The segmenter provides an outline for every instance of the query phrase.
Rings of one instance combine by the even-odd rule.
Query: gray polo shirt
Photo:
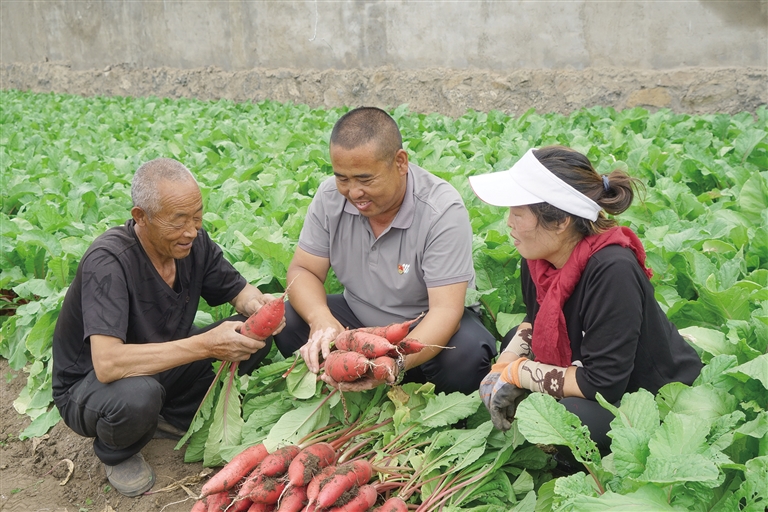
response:
[[[376,239],[367,219],[337,191],[334,177],[322,183],[309,207],[298,243],[300,248],[316,256],[330,259],[331,266],[344,288],[344,297],[357,318],[365,325],[374,326],[411,319],[428,310],[427,289],[464,282],[473,288],[475,277],[472,256],[472,232],[468,213],[459,194],[449,183],[410,163],[404,200],[391,226]]]

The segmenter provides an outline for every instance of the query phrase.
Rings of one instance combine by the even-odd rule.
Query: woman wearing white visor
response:
[[[702,368],[701,360],[661,310],[650,281],[652,272],[645,264],[645,252],[638,237],[628,228],[619,226],[604,213],[619,214],[630,207],[636,180],[619,169],[601,177],[585,156],[569,148],[554,146],[529,151],[509,170],[468,178],[477,197],[490,204],[510,208],[508,222],[514,243],[522,257],[521,278],[527,317],[504,341],[505,347],[479,391],[497,429],[509,429],[517,404],[528,391],[549,393],[580,418],[603,453],[609,451],[610,441],[607,435],[613,415],[595,401],[598,392],[611,403],[618,403],[624,393],[645,389],[655,394],[667,382],[692,383]]]

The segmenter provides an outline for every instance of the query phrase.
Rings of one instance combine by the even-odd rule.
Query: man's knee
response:
[[[238,366],[238,371],[240,375],[249,375],[257,369],[257,368],[267,356],[270,352],[274,338],[273,335],[264,340],[265,346],[260,349],[256,352],[252,354],[250,358],[241,362]]]
[[[309,333],[309,326],[299,315],[291,305],[289,300],[285,304],[285,314],[286,324],[283,330],[278,334],[274,336],[276,346],[284,357],[288,357],[305,344],[308,339]]]
[[[448,393],[458,391],[468,395],[477,391],[482,380],[490,370],[491,362],[494,352],[488,342],[484,343],[476,340],[472,341],[464,340],[453,345],[453,339],[448,347],[442,350],[440,354],[423,365],[423,372],[428,381],[435,383],[436,391]]]
[[[496,355],[496,341],[491,334],[482,324],[477,314],[467,308],[462,318],[459,329],[449,341],[446,348],[440,350],[437,356],[421,365],[420,370],[426,380],[435,384],[435,392],[461,392],[468,395],[477,391],[482,380],[490,370],[492,358]]]
[[[162,385],[155,379],[151,377],[131,377],[117,382],[121,383],[125,382],[124,391],[114,396],[115,403],[113,410],[118,414],[122,413],[125,416],[137,416],[141,417],[157,415],[164,401],[165,395],[165,391]]]
[[[116,381],[108,399],[104,403],[101,416],[97,421],[97,436],[108,444],[114,446],[127,446],[133,444],[147,432],[155,427],[165,398],[165,390],[159,382],[151,377],[132,377]]]
[[[154,377],[142,376],[122,379],[106,384],[93,380],[86,389],[77,389],[75,395],[66,406],[65,423],[76,432],[87,437],[99,437],[112,446],[125,446],[133,443],[156,424],[158,415],[165,399],[165,390]]]
[[[88,376],[73,386],[67,394],[68,398],[57,403],[65,423],[77,433],[86,437],[94,437],[98,435],[99,424],[112,423],[129,423],[133,420],[143,421],[145,417],[152,418],[148,421],[155,421],[165,398],[165,389],[155,378],[147,376],[125,378],[106,384],[99,382],[92,371]]]

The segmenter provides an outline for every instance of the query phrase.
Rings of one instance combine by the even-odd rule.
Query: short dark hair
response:
[[[534,155],[540,163],[556,176],[579,192],[596,202],[604,211],[612,215],[622,213],[630,207],[634,197],[634,190],[642,185],[638,179],[630,177],[624,170],[617,169],[603,176],[597,173],[589,159],[584,155],[573,149],[561,146],[547,146],[534,151]],[[531,210],[536,217],[538,222],[546,228],[552,228],[564,220],[568,216],[572,216],[576,231],[584,236],[597,234],[617,225],[616,221],[607,217],[603,211],[599,212],[598,219],[594,221],[568,213],[547,203],[530,204]]]
[[[402,136],[395,120],[384,110],[374,107],[358,107],[344,114],[335,124],[330,137],[330,145],[335,145],[348,150],[356,148],[374,141],[378,148],[377,157],[382,160],[388,160],[393,159],[398,150],[402,149]]]

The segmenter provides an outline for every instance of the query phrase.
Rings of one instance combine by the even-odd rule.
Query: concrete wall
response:
[[[370,68],[389,65],[399,69],[415,69],[427,67],[474,68],[497,70],[534,69],[579,69],[602,66],[644,69],[668,69],[681,67],[768,66],[768,18],[762,1],[489,1],[343,1],[313,0],[291,1],[145,1],[51,0],[47,1],[5,1],[0,4],[2,57],[3,62],[68,61],[75,70],[128,62],[143,67],[193,68],[212,65],[227,71],[280,67],[326,69]]]
[[[528,71],[551,81],[562,75],[579,78],[579,72],[604,75],[606,69],[636,72],[652,79],[635,90],[617,91],[627,107],[631,94],[661,85],[652,81],[683,69],[696,75],[694,81],[707,81],[713,70],[724,70],[738,103],[746,109],[767,101],[766,91],[753,81],[765,78],[768,67],[768,9],[766,0],[597,1],[387,0],[356,1],[312,0],[215,1],[77,0],[18,1],[4,0],[0,4],[0,87],[44,88],[33,75],[47,72],[51,90],[62,90],[56,79],[73,82],[79,72],[102,72],[103,68],[165,69],[172,73],[207,68],[223,79],[238,74],[289,69],[302,74],[323,72],[342,77],[346,71],[364,73],[368,82],[374,74],[399,91],[398,79],[423,71],[427,76],[437,69],[490,74],[495,78]],[[649,106],[684,106],[685,84],[676,84],[682,92],[654,99]],[[404,89],[394,97],[408,103],[409,91]],[[567,92],[569,86],[561,81],[560,92]],[[612,78],[597,86],[610,88]],[[714,105],[715,110],[734,108]],[[448,71],[442,83],[453,77]],[[740,86],[741,76],[749,83]]]

